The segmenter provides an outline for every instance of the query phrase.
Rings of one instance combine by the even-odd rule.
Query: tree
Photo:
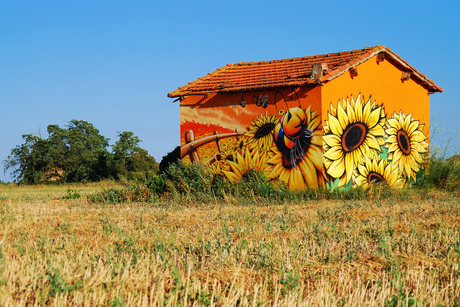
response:
[[[29,134],[23,135],[24,143],[13,148],[10,155],[4,162],[5,171],[10,170],[14,179],[21,183],[30,184],[47,181],[75,182],[96,181],[107,178],[135,180],[145,180],[155,175],[158,171],[158,165],[153,156],[148,155],[148,152],[139,146],[141,140],[130,131],[118,132],[119,140],[112,147],[113,153],[108,151],[108,139],[101,135],[98,130],[90,123],[80,120],[72,120],[63,129],[57,125],[51,125],[47,126],[48,137],[44,139],[40,136]]]
[[[103,168],[107,169],[106,165],[101,167],[101,163],[108,154],[108,139],[99,134],[99,130],[89,123],[81,120],[71,120],[65,129],[55,125],[48,125],[47,130],[49,137],[45,139],[35,135],[29,134],[23,135],[24,143],[13,148],[10,155],[4,162],[5,171],[11,168],[13,178],[19,182],[30,184],[46,181],[58,180],[68,182],[92,181],[104,178]]]
[[[77,120],[72,120],[67,126],[67,130],[62,129],[56,131],[58,138],[62,138],[67,149],[65,160],[65,172],[66,176],[65,181],[73,182],[86,181],[84,180],[95,181],[104,178],[100,172],[108,173],[105,166],[101,171],[101,162],[105,160],[108,154],[108,139],[99,134],[99,130],[89,123],[85,121]],[[50,133],[50,139],[54,135]]]
[[[45,175],[48,174],[53,167],[53,163],[47,150],[48,145],[46,140],[41,138],[41,137],[29,134],[26,134],[21,136],[24,139],[24,143],[15,147],[11,150],[11,154],[4,162],[5,171],[8,169],[12,169],[11,175],[19,181],[26,183],[35,183],[44,180]]]
[[[158,164],[153,156],[148,155],[148,152],[140,147],[139,144],[142,141],[130,131],[118,132],[119,138],[115,145],[112,146],[113,154],[112,172],[115,179],[141,180],[145,180],[155,175],[158,171]]]

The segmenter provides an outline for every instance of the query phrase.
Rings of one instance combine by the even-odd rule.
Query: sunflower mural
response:
[[[279,121],[278,117],[265,114],[256,117],[248,128],[246,133],[242,135],[242,138],[233,145],[226,147],[224,151],[218,155],[221,157],[211,166],[214,174],[219,175],[223,175],[233,183],[239,180],[245,175],[247,171],[255,169],[263,173],[268,174],[267,161],[271,155],[269,152],[274,143],[274,130]]]
[[[279,118],[275,115],[261,115],[252,121],[251,125],[248,129],[249,131],[245,134],[248,146],[252,149],[258,149],[263,152],[269,151],[273,144],[274,141],[273,134],[275,128],[279,122]]]
[[[355,100],[353,96],[338,102],[335,108],[331,103],[323,131],[324,168],[328,188],[343,187],[361,187],[366,188],[375,183],[384,183],[390,186],[398,188],[412,182],[416,182],[416,173],[420,171],[428,147],[427,138],[422,131],[425,126],[417,120],[413,119],[411,114],[407,115],[401,112],[395,113],[388,120],[383,105],[379,105],[369,97],[367,101],[359,94]]]
[[[386,147],[388,150],[388,159],[397,164],[399,172],[403,174],[407,180],[416,182],[416,173],[419,172],[421,164],[425,161],[424,156],[427,152],[428,143],[426,141],[427,138],[422,131],[424,125],[413,119],[411,114],[407,115],[400,112],[399,114],[394,113],[392,117],[388,119],[386,133]]]
[[[233,183],[239,180],[250,170],[257,170],[266,175],[268,174],[267,164],[268,154],[261,154],[258,148],[253,149],[252,151],[247,148],[246,149],[236,153],[234,161],[230,160],[226,160],[229,167],[228,170],[222,170],[223,174]]]
[[[384,139],[385,114],[383,106],[378,105],[369,98],[366,102],[362,96],[359,94],[355,100],[351,95],[350,99],[339,101],[336,109],[331,103],[326,123],[327,124],[323,127],[324,133],[323,139],[324,161],[325,170],[331,181],[335,181],[336,186],[341,187],[350,184],[354,171],[365,156],[372,157],[377,156],[381,146],[385,144]]]
[[[366,98],[360,94],[339,99],[336,105],[330,103],[328,112],[323,118],[310,106],[306,108],[292,107],[265,109],[263,114],[257,113],[235,122],[240,128],[221,127],[217,124],[203,124],[195,122],[185,122],[184,127],[197,132],[198,138],[191,143],[186,143],[190,157],[183,156],[191,162],[190,151],[195,150],[201,161],[209,166],[214,174],[223,176],[233,183],[243,178],[248,171],[257,170],[265,175],[271,182],[283,182],[290,190],[301,190],[307,188],[347,188],[358,187],[367,188],[373,184],[382,183],[398,188],[417,182],[417,174],[421,169],[428,151],[428,140],[423,131],[425,126],[411,114],[406,115],[403,111],[395,112],[389,118],[383,105],[370,97]],[[240,124],[250,122],[246,128]]]
[[[322,140],[321,121],[316,111],[311,111],[310,106],[305,110],[299,107],[278,111],[274,114],[266,114],[260,115],[253,119],[251,124],[236,146],[230,146],[220,155],[221,159],[212,164],[213,172],[224,176],[234,183],[243,177],[248,170],[255,169],[265,174],[270,181],[280,181],[286,184],[290,189],[294,190],[324,186],[322,170]]]
[[[358,187],[367,188],[371,185],[377,183],[385,183],[392,187],[399,188],[403,187],[404,183],[403,177],[399,175],[396,169],[396,165],[378,156],[371,159],[368,157],[363,158],[362,162],[358,163],[358,167],[354,170],[354,187]]]

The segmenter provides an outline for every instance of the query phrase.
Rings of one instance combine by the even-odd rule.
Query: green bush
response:
[[[143,184],[138,184],[121,189],[110,189],[89,197],[91,201],[112,203],[121,202],[151,202],[157,200],[173,201],[184,204],[203,203],[229,201],[244,204],[248,203],[255,204],[268,204],[290,202],[300,203],[312,200],[330,199],[343,200],[384,199],[390,198],[405,199],[408,190],[396,190],[386,185],[375,185],[368,189],[359,188],[326,190],[320,189],[307,189],[300,191],[291,191],[282,182],[269,181],[263,173],[256,170],[249,170],[237,183],[232,183],[226,178],[220,175],[214,176],[206,165],[199,163],[187,164],[179,160],[177,163],[173,163],[161,174],[154,176]],[[427,168],[422,171],[422,175],[413,188],[436,187],[450,190],[459,188],[460,169],[459,165],[460,161],[458,158],[446,159],[440,159],[432,158]]]
[[[179,160],[180,162],[180,146],[177,146],[176,148],[164,156],[160,162],[159,167],[159,172],[161,173],[165,173],[168,169],[170,165],[178,162]]]
[[[422,169],[418,186],[423,187],[442,189],[450,191],[457,190],[460,188],[460,155],[457,154],[449,158],[445,158],[445,155],[440,155],[440,151],[438,148],[432,155],[424,169]]]

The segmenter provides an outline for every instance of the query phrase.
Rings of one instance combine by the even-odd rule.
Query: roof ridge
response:
[[[377,45],[379,46],[370,47],[366,47],[362,49],[355,49],[351,51],[343,51],[325,54],[318,54],[313,56],[309,56],[309,55],[301,57],[285,58],[276,60],[274,59],[270,60],[254,61],[246,62],[248,61],[237,62],[239,63],[227,64],[228,65],[232,65],[245,66],[265,64],[270,64],[282,62],[300,61],[305,60],[316,58],[324,58],[333,56],[337,56],[346,54],[361,53],[365,52],[369,50],[380,49],[379,47],[384,47],[381,45]]]

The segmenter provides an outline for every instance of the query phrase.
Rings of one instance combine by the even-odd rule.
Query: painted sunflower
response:
[[[241,179],[245,175],[247,171],[256,169],[263,173],[268,174],[267,165],[268,167],[267,161],[270,156],[266,153],[260,153],[258,148],[256,148],[251,151],[247,147],[246,149],[236,153],[233,161],[227,160],[226,161],[230,169],[228,170],[222,170],[222,172],[230,181],[230,182],[234,183]]]
[[[423,156],[427,151],[428,144],[426,141],[427,138],[423,132],[424,125],[413,119],[411,114],[407,115],[400,112],[399,114],[395,113],[392,118],[388,119],[386,132],[387,136],[385,145],[388,149],[388,159],[392,160],[401,172],[406,176],[409,181],[411,177],[416,182],[416,172],[420,171],[420,166],[424,161]]]
[[[399,188],[403,187],[404,183],[404,179],[396,170],[396,165],[395,165],[387,160],[377,157],[370,159],[367,156],[362,163],[358,163],[358,166],[354,173],[354,187],[362,187],[366,189],[372,184],[381,183],[385,183],[392,187]]]
[[[273,146],[274,140],[273,134],[276,126],[279,122],[279,118],[275,115],[270,115],[260,115],[254,119],[248,129],[249,130],[245,135],[247,138],[249,148],[253,149],[257,148],[262,151],[268,151]]]
[[[212,171],[213,175],[224,175],[223,171],[231,171],[231,168],[229,162],[235,161],[239,152],[244,152],[248,148],[246,138],[243,138],[226,146],[223,152],[217,154],[215,160],[210,164]]]
[[[360,94],[355,100],[352,96],[350,99],[339,101],[337,108],[330,106],[330,111],[324,127],[323,146],[325,160],[324,165],[327,174],[334,178],[340,178],[338,185],[339,187],[347,184],[350,180],[356,167],[363,157],[373,157],[377,156],[381,145],[384,145],[384,135],[385,113],[383,107],[371,102],[371,97],[366,103]]]
[[[295,146],[288,151],[280,151],[276,145],[272,147],[273,157],[267,162],[272,166],[268,178],[270,179],[278,179],[286,183],[291,190],[298,190],[303,189],[307,186],[310,188],[316,188],[323,185],[322,178],[322,131],[318,128],[320,124],[320,120],[315,111],[310,113],[310,107],[305,111],[306,119],[305,127],[301,136],[295,139]]]

